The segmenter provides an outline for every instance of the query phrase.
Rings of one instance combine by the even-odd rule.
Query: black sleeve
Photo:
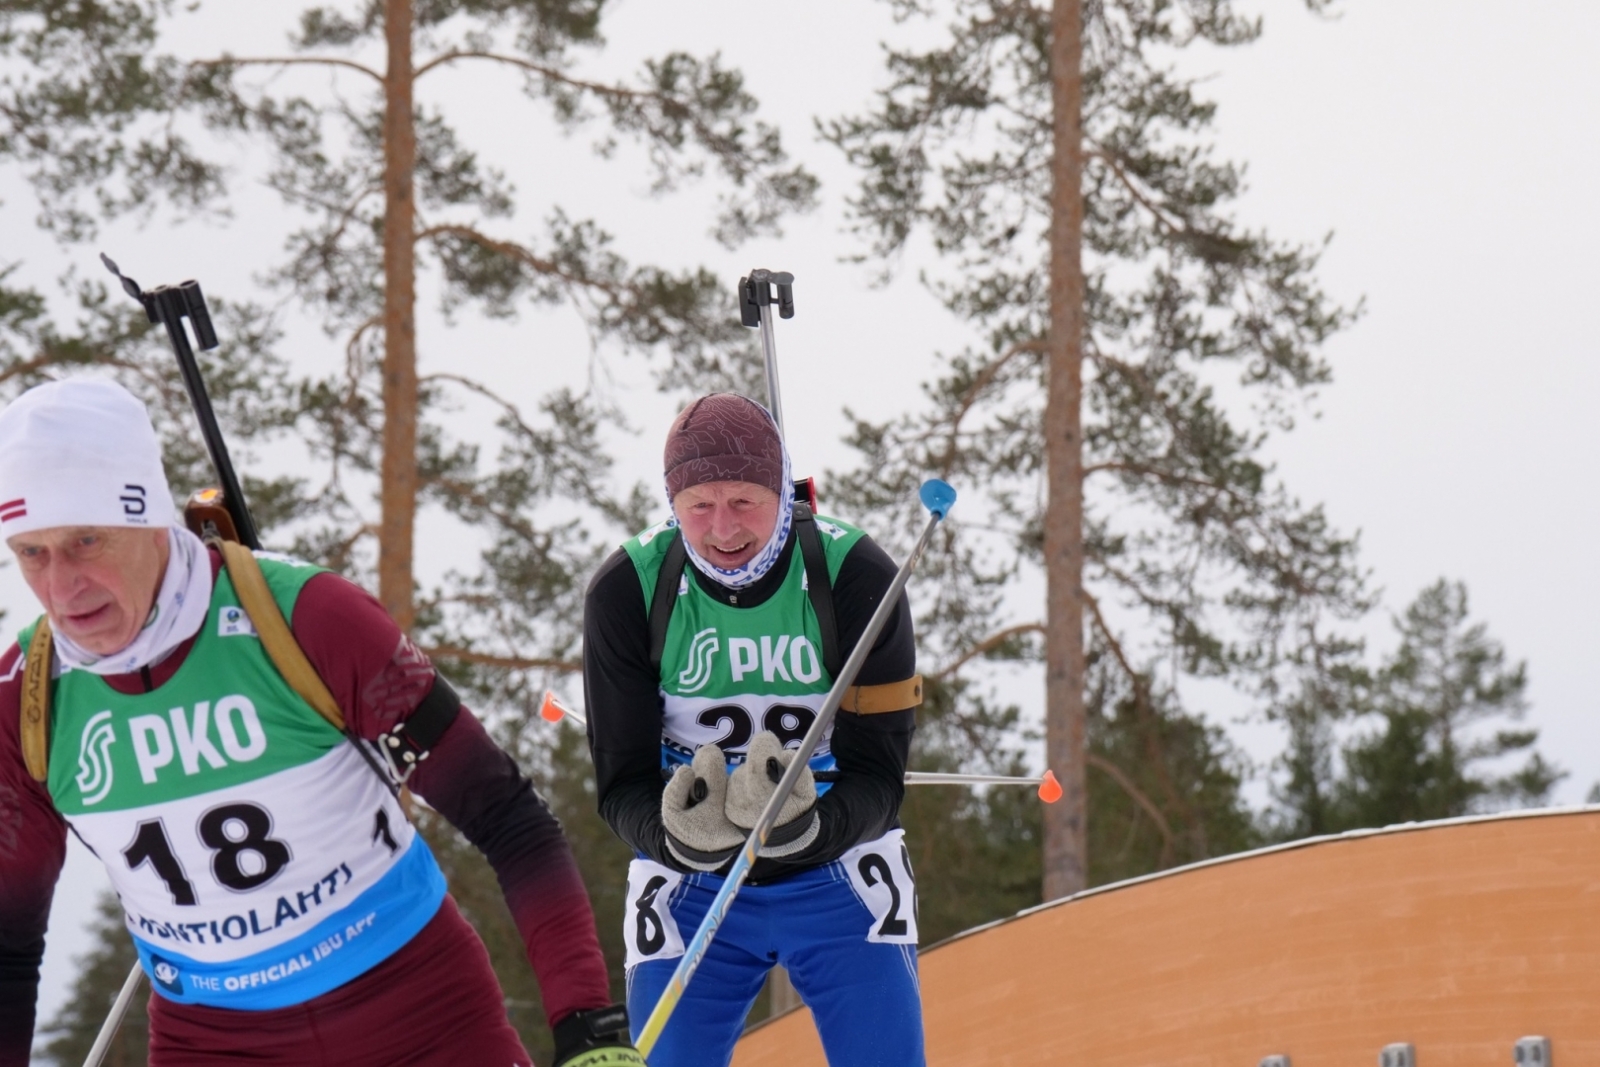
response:
[[[861,716],[840,710],[835,719],[830,745],[841,776],[818,801],[819,836],[811,846],[794,856],[759,862],[753,878],[831,862],[856,845],[880,836],[897,825],[916,712],[907,710]],[[834,585],[835,610],[840,630],[841,655],[849,657],[898,570],[893,560],[869,538],[863,537],[846,556]],[[909,601],[903,594],[858,675],[856,684],[875,685],[905,680],[915,674],[915,641]]]
[[[584,679],[590,746],[595,765],[599,813],[625,843],[667,867],[684,870],[667,848],[659,809],[664,785],[660,770],[661,714],[658,677],[649,662],[647,605],[632,560],[620,549],[610,557],[592,579],[584,606]],[[864,716],[840,711],[835,720],[831,745],[841,776],[818,802],[819,836],[812,846],[790,858],[758,861],[751,875],[757,881],[830,862],[857,844],[880,836],[896,825],[915,718],[914,709]],[[848,554],[835,581],[834,594],[842,654],[848,657],[895,575],[896,564],[865,536]],[[858,676],[858,684],[871,685],[904,680],[915,674],[915,643],[909,603],[903,595]]]
[[[650,665],[647,608],[636,570],[626,552],[618,548],[595,575],[585,596],[583,666],[589,744],[595,768],[599,814],[620,838],[632,848],[673,869],[683,869],[667,850],[660,810],[664,782],[661,777],[661,709],[657,674]]]

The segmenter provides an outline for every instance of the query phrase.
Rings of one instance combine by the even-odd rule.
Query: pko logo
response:
[[[146,784],[155,784],[158,770],[171,764],[176,755],[186,776],[200,773],[202,761],[212,769],[222,769],[229,764],[253,761],[266,753],[268,742],[254,703],[242,695],[228,695],[213,702],[201,700],[191,710],[180,707],[172,708],[165,716],[157,714],[134,716],[127,720],[131,743],[142,781]]]
[[[713,659],[720,647],[716,627],[710,627],[695,634],[688,651],[686,667],[679,675],[679,685],[682,693],[694,693],[705,687],[711,678]]]
[[[178,967],[166,959],[152,954],[151,959],[151,974],[156,984],[167,991],[176,995],[182,995],[181,973]]]
[[[108,750],[115,738],[111,711],[107,710],[95,714],[87,722],[81,735],[76,782],[86,806],[96,804],[105,798],[113,784],[113,767]]]
[[[759,671],[765,683],[778,681],[810,684],[822,679],[823,669],[819,653],[805,635],[763,635],[758,638],[732,637],[727,642],[729,672],[734,683],[742,682],[746,675]],[[680,696],[691,694],[704,689],[713,676],[714,659],[721,646],[717,629],[712,626],[697,633],[691,641],[685,666],[678,678]]]

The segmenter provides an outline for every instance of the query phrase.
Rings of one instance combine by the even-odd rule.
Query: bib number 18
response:
[[[288,864],[292,855],[286,843],[271,836],[272,818],[265,808],[253,803],[229,803],[210,810],[200,817],[195,835],[212,853],[210,866],[215,880],[230,891],[245,892],[272,881]],[[148,863],[166,887],[175,905],[192,906],[198,903],[195,890],[171,844],[163,819],[140,822],[134,837],[122,854],[131,871]]]

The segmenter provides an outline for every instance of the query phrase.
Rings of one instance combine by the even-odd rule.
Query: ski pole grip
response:
[[[941,520],[945,518],[956,501],[956,490],[948,483],[940,479],[929,479],[922,484],[919,493],[922,502],[929,512],[936,516]]]

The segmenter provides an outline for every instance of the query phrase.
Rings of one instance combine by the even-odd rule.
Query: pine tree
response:
[[[755,104],[735,70],[678,52],[647,63],[634,84],[585,78],[580,57],[602,46],[603,1],[412,4],[396,0],[304,9],[284,55],[177,55],[161,47],[172,6],[160,0],[73,3],[17,3],[0,12],[0,47],[22,60],[5,82],[0,113],[13,116],[0,150],[24,166],[41,201],[43,221],[66,239],[84,235],[101,215],[151,209],[158,200],[221,207],[234,179],[218,152],[230,136],[261,144],[273,160],[265,181],[304,220],[271,278],[345,341],[343,362],[302,385],[300,431],[328,473],[302,487],[302,547],[340,566],[372,565],[380,598],[403,629],[437,628],[463,656],[476,640],[523,638],[548,647],[567,603],[526,596],[530,568],[580,569],[588,554],[552,551],[562,533],[529,524],[528,513],[560,492],[614,520],[622,513],[593,487],[604,478],[604,464],[579,463],[596,454],[594,400],[553,392],[533,414],[505,402],[466,365],[419,375],[415,303],[420,271],[430,267],[447,311],[509,316],[528,306],[574,304],[594,337],[625,350],[667,352],[663,382],[728,383],[744,373],[750,343],[727,317],[724,283],[704,271],[628,265],[600,224],[547,205],[545,233],[524,241],[503,232],[518,208],[512,183],[464,144],[446,113],[417,100],[417,92],[445,70],[478,65],[503,75],[572,131],[596,126],[602,154],[626,140],[641,145],[656,193],[715,170],[728,188],[714,230],[728,244],[774,228],[783,212],[810,205],[815,181],[786,162],[776,131],[753,119]],[[428,504],[498,536],[479,576],[465,576],[452,595],[417,604],[413,536],[418,508]],[[500,463],[484,463],[481,443],[451,437],[438,415],[451,404],[476,397],[499,409]],[[470,611],[441,616],[468,598],[507,593],[517,601],[510,631]],[[544,664],[561,658],[524,648],[495,659]],[[365,505],[368,491],[379,498],[376,516]]]
[[[1526,715],[1527,664],[1508,662],[1506,652],[1482,622],[1470,623],[1465,584],[1442,579],[1423,590],[1394,622],[1400,639],[1396,649],[1376,671],[1351,677],[1343,715],[1304,716],[1291,721],[1293,742],[1284,763],[1290,775],[1280,794],[1282,834],[1290,837],[1442,818],[1544,803],[1563,773],[1535,750],[1538,730],[1511,726]],[[1355,719],[1356,731],[1340,742],[1334,722]]]
[[[996,656],[1043,663],[1046,755],[1067,795],[1044,813],[1044,897],[1080,890],[1099,869],[1088,849],[1096,772],[1172,844],[1154,862],[1203,857],[1239,837],[1237,799],[1217,805],[1199,799],[1228,778],[1229,753],[1191,719],[1182,678],[1229,678],[1270,711],[1330,641],[1329,623],[1366,608],[1352,543],[1280,485],[1261,453],[1269,432],[1289,428],[1296,404],[1330,377],[1318,346],[1354,316],[1325,297],[1312,277],[1318,254],[1242,228],[1228,212],[1242,189],[1240,168],[1215,158],[1206,138],[1216,110],[1171,63],[1189,44],[1246,45],[1261,31],[1228,0],[1003,2],[999,0],[890,0],[902,19],[945,19],[946,37],[930,49],[889,48],[888,83],[871,112],[825,123],[824,133],[864,175],[851,209],[872,256],[893,262],[924,231],[941,259],[923,271],[935,294],[983,340],[944,359],[922,410],[889,425],[856,424],[861,470],[841,486],[856,510],[899,508],[922,476],[946,476],[966,492],[950,534],[965,546],[927,567],[921,581],[936,605],[920,622],[949,675]],[[970,703],[975,732],[992,724],[983,705]]]

